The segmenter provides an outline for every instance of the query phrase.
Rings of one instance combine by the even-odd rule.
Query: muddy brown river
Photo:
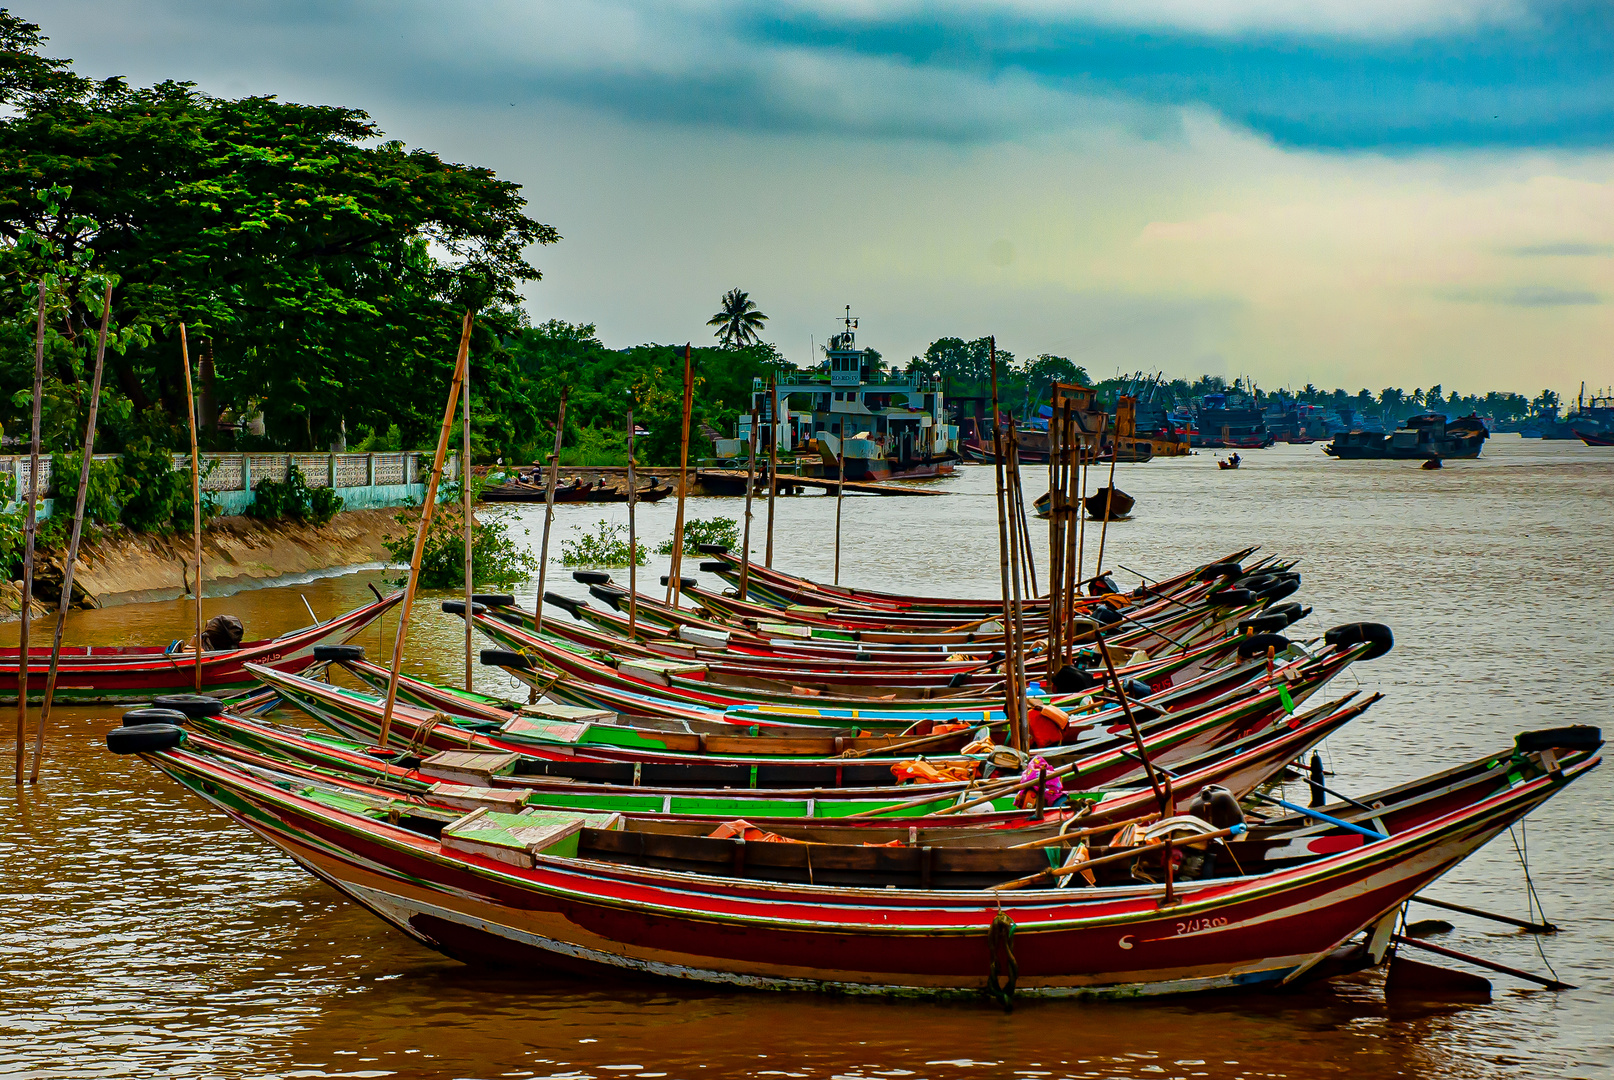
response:
[[[1558,934],[1537,938],[1458,914],[1438,942],[1576,984],[1567,992],[1538,991],[1499,974],[1490,1004],[1387,1004],[1377,972],[1294,994],[1244,993],[1125,1003],[1024,1002],[1010,1015],[983,1002],[943,1004],[711,990],[685,985],[477,971],[428,951],[355,906],[138,760],[108,755],[102,739],[122,708],[57,710],[40,785],[7,791],[0,851],[0,1074],[9,1077],[788,1077],[792,1078],[1173,1077],[1614,1077],[1614,768],[1597,770],[1426,891],[1433,896],[1522,917],[1528,912],[1522,855]],[[1514,732],[1578,722],[1614,727],[1613,450],[1497,436],[1479,459],[1424,472],[1414,463],[1329,461],[1315,444],[1247,453],[1242,470],[1219,473],[1211,454],[1119,468],[1116,483],[1139,502],[1133,520],[1111,525],[1106,563],[1159,577],[1252,543],[1301,559],[1302,599],[1317,610],[1295,633],[1368,618],[1392,625],[1398,644],[1386,658],[1352,667],[1335,683],[1384,691],[1387,699],[1324,746],[1336,789],[1362,793],[1511,745]],[[993,597],[998,593],[992,470],[969,467],[936,485],[944,499],[847,497],[842,511],[843,581],[888,589]],[[373,569],[204,600],[205,613],[234,612],[256,639],[307,624],[363,602],[385,574]],[[776,564],[789,571],[827,579],[833,570],[834,499],[811,495],[778,501]],[[69,643],[156,643],[190,635],[191,607],[180,601],[72,614]],[[410,672],[462,678],[462,625],[425,597],[405,655]],[[625,507],[558,507],[553,555],[575,527],[625,519]],[[654,544],[672,532],[672,502],[641,508],[641,535]],[[497,508],[535,548],[543,507]],[[741,499],[693,499],[691,517],[740,516]],[[502,673],[477,671],[478,689],[516,692]],[[380,656],[396,622],[358,639]],[[550,587],[586,598],[556,561]],[[1026,469],[1027,498],[1043,489],[1045,473]],[[765,505],[758,503],[752,545],[760,553]],[[0,747],[9,771],[11,719]],[[641,580],[666,572],[658,557]]]

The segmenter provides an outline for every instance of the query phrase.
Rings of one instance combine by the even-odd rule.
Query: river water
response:
[[[1614,866],[1609,825],[1614,769],[1599,770],[1536,813],[1518,839],[1557,935],[1538,939],[1456,914],[1444,944],[1576,983],[1573,992],[1529,990],[1503,975],[1489,1005],[1389,1006],[1372,972],[1291,996],[1252,994],[1120,1004],[1023,1003],[1011,1016],[989,1007],[707,991],[689,986],[487,974],[442,958],[389,929],[137,760],[107,755],[102,741],[119,708],[58,710],[41,784],[7,793],[0,934],[0,1075],[20,1077],[939,1077],[1614,1077]],[[1497,436],[1478,459],[1429,473],[1410,463],[1329,461],[1316,445],[1249,452],[1240,471],[1218,472],[1211,454],[1119,468],[1117,485],[1139,499],[1133,520],[1111,525],[1106,563],[1160,576],[1252,543],[1300,559],[1313,616],[1296,631],[1370,618],[1395,628],[1395,650],[1340,677],[1388,698],[1325,747],[1337,789],[1360,793],[1511,745],[1515,731],[1572,723],[1605,724],[1614,703],[1609,523],[1614,517],[1614,451]],[[907,591],[997,596],[996,531],[991,469],[969,468],[936,485],[948,498],[846,498],[841,538],[844,581]],[[372,570],[204,600],[206,613],[235,612],[255,639],[291,629],[363,602],[384,573]],[[1429,894],[1519,916],[1528,911],[1520,854],[1504,835],[1431,889]],[[835,501],[813,495],[778,500],[775,551],[780,568],[823,579],[834,572]],[[190,635],[191,608],[180,601],[73,614],[68,641],[104,644],[163,641]],[[429,598],[410,633],[410,670],[461,678],[462,627]],[[575,526],[625,519],[625,507],[559,507],[553,557]],[[642,507],[640,535],[653,544],[671,534],[673,503]],[[542,507],[494,509],[535,546]],[[696,499],[691,517],[740,516],[740,499]],[[479,689],[514,689],[502,673],[477,672]],[[550,587],[585,596],[555,562]],[[760,553],[766,514],[758,503],[752,546]],[[384,636],[373,629],[361,640],[379,655]],[[1028,496],[1046,477],[1026,469]]]

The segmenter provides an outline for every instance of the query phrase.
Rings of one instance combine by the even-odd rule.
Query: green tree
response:
[[[726,347],[737,348],[757,344],[760,340],[760,331],[769,317],[762,313],[746,292],[737,288],[725,293],[721,301],[721,309],[707,321],[707,326],[718,327],[714,334]]]
[[[343,430],[383,432],[396,423],[410,446],[433,435],[465,308],[479,310],[473,397],[497,444],[531,438],[530,407],[498,342],[519,326],[517,284],[539,277],[524,251],[559,239],[555,230],[526,216],[518,187],[481,168],[447,162],[433,153],[385,140],[366,114],[352,108],[300,105],[266,97],[216,99],[181,81],[136,88],[117,78],[95,82],[73,75],[66,61],[41,58],[39,29],[5,12],[0,17],[0,101],[0,247],[14,247],[28,234],[44,238],[70,270],[60,282],[67,302],[54,318],[69,342],[94,334],[100,298],[83,284],[98,274],[117,277],[114,318],[121,327],[147,327],[147,340],[109,358],[108,389],[128,400],[130,416],[156,410],[173,422],[185,415],[176,324],[187,323],[203,403],[239,417],[261,410],[272,444],[321,448]],[[34,269],[14,259],[0,266],[0,323],[23,324]],[[65,385],[77,381],[73,364],[59,363],[56,374]]]

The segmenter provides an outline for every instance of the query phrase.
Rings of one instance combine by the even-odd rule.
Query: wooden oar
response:
[[[434,510],[458,395],[462,387],[468,362],[468,351],[472,325],[472,315],[468,309],[463,319],[462,332],[431,473],[429,477],[400,613],[378,743],[382,750],[386,750],[399,682],[403,649],[413,602],[418,585],[419,573],[429,526]],[[466,608],[466,619],[470,619],[473,610]]]
[[[1170,802],[1162,787],[1152,763],[1149,759],[1146,748],[1130,704],[1110,656],[1108,644],[1101,639],[1097,641],[1098,649],[1114,686],[1150,783],[1153,789],[1162,814],[1169,813]]]
[[[23,779],[25,739],[29,673],[29,636],[35,548],[43,373],[45,316],[47,285],[43,281],[39,284],[36,329],[36,351],[32,403],[32,434],[28,493],[26,502],[24,572],[20,605],[18,697],[16,719],[15,782],[20,785]]]
[[[1047,837],[1010,846],[1008,850],[1032,849],[1042,847],[1057,846],[1107,831],[1118,831],[1130,825],[1148,823],[1156,820],[1159,815],[1151,813],[1132,818]]]
[[[81,538],[90,472],[94,450],[99,401],[104,368],[104,358],[109,322],[112,286],[108,283],[105,293],[86,428],[86,432],[71,534],[67,554],[44,696],[35,734],[33,762],[29,778],[31,783],[37,783],[40,775],[44,735],[52,704],[57,678],[66,618],[70,607],[75,563]]]
[[[1454,959],[1461,960],[1494,971],[1532,982],[1552,990],[1574,990],[1575,986],[1554,979],[1550,979],[1432,943],[1420,941],[1397,934],[1392,936],[1392,940],[1398,945],[1421,949]]]
[[[194,690],[199,694],[202,687],[203,622],[202,617],[202,518],[199,479],[199,457],[195,401],[188,355],[188,345],[185,323],[178,324],[187,397],[191,458],[193,509],[193,536],[195,609]]]

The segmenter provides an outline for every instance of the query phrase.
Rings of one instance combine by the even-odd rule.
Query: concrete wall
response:
[[[255,499],[252,488],[264,478],[283,481],[295,464],[310,488],[333,487],[344,500],[344,510],[384,509],[421,501],[430,469],[430,458],[419,451],[365,454],[201,454],[203,491],[211,493],[220,505],[220,517],[242,516]],[[8,511],[16,508],[27,495],[29,463],[28,456],[0,457],[0,473],[14,476],[18,498],[4,507]],[[42,454],[40,474],[41,492],[51,491],[51,460]],[[56,499],[43,497],[37,507],[41,520],[55,511]],[[444,481],[458,477],[458,456],[450,456],[445,463]],[[190,455],[175,454],[174,468],[189,472]],[[117,455],[96,455],[96,461],[113,460]]]

